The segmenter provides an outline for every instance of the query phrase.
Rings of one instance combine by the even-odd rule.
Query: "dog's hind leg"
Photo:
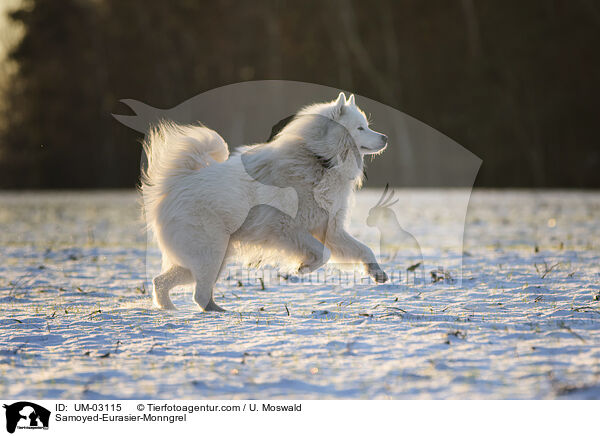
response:
[[[154,288],[153,293],[153,302],[156,307],[163,309],[167,309],[171,310],[175,308],[169,296],[169,292],[173,287],[193,282],[191,271],[180,266],[175,265],[170,268],[153,279],[153,284]]]
[[[207,306],[204,310],[206,311],[210,311],[225,312],[226,310],[221,307],[214,302],[214,288]],[[217,274],[217,280],[219,276],[220,276],[223,269],[229,256],[230,245],[229,244],[225,255],[222,261],[221,265]],[[216,279],[215,282],[216,284]]]
[[[218,267],[215,267],[214,264],[206,264],[195,270],[194,274],[201,278],[196,280],[193,298],[195,303],[205,312],[214,311],[225,311],[213,301],[213,288],[217,278]]]
[[[204,311],[225,311],[215,303],[213,299],[213,288],[217,280],[223,266],[228,244],[228,238],[223,235],[211,235],[210,238],[205,238],[201,256],[195,257],[195,263],[191,268],[195,281],[195,286],[193,298],[195,303]]]

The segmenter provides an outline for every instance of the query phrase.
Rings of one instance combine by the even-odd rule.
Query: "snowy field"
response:
[[[460,233],[455,217],[460,218],[459,194],[453,191],[400,190],[395,214],[419,241],[425,263],[423,284],[406,275],[382,285],[359,279],[307,283],[295,277],[238,277],[228,269],[217,286],[216,302],[228,310],[227,314],[200,313],[192,303],[189,288],[171,293],[178,312],[164,312],[152,308],[147,284],[146,263],[151,270],[159,261],[159,253],[151,246],[146,259],[146,239],[133,192],[0,194],[0,398],[129,399],[156,398],[457,399],[600,398],[600,192],[476,191],[471,198],[466,220],[462,283],[458,271],[445,275],[438,271],[432,283],[431,266],[461,260],[454,241]],[[377,202],[380,192],[366,191],[357,195],[357,208],[350,225],[351,233],[375,246],[379,235],[365,224],[367,210]],[[410,250],[399,243],[395,259],[382,249],[385,270],[405,273]],[[446,249],[442,240],[446,233],[450,237]]]

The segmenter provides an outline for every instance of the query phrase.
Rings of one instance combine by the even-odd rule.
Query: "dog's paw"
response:
[[[211,299],[208,304],[203,310],[205,312],[226,312],[226,310],[221,307],[214,302],[215,301]]]
[[[368,267],[368,272],[371,277],[378,283],[384,283],[388,281],[388,277],[386,273],[381,269],[379,265],[375,263],[376,264],[369,264]]]
[[[384,271],[381,270],[373,276],[373,279],[378,283],[384,283],[388,281],[389,279],[387,275]]]
[[[153,304],[155,308],[163,310],[177,310],[176,308],[169,298],[168,297],[165,299],[161,299],[153,298]]]
[[[317,269],[322,265],[322,263],[317,262],[310,264],[301,264],[297,271],[297,274],[303,275],[304,274],[309,274],[313,272]]]
[[[306,265],[302,265],[298,268],[297,273],[298,275],[308,274],[312,272],[310,267]]]

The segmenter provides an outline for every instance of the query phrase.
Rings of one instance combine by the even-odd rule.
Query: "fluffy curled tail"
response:
[[[172,122],[161,122],[149,132],[143,145],[147,160],[147,166],[142,172],[140,189],[143,197],[147,226],[154,229],[160,205],[169,192],[173,192],[178,181],[183,177],[217,162],[223,162],[228,158],[229,154],[228,146],[221,136],[216,132],[200,125],[178,125]]]

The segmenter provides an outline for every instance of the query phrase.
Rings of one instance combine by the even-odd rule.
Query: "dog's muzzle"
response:
[[[387,136],[382,134],[381,136],[381,140],[380,141],[382,145],[378,147],[374,148],[370,148],[361,146],[360,149],[362,153],[367,154],[371,154],[378,153],[382,151],[387,147],[388,143],[388,138]]]

